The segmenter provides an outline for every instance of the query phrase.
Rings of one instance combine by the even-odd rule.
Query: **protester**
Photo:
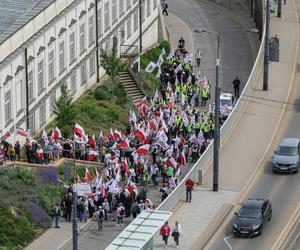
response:
[[[168,5],[168,4],[166,0],[163,0],[162,5],[162,10],[163,8],[162,13],[163,15],[167,15],[168,17],[168,11],[167,13]]]
[[[192,191],[194,187],[194,181],[190,178],[189,177],[185,184],[186,188],[186,202],[187,202],[191,203],[192,197]]]
[[[233,81],[232,83],[234,87],[234,93],[235,97],[239,98],[239,93],[240,83],[241,83],[237,75],[236,77]]]
[[[98,226],[98,231],[102,230],[103,226],[104,212],[104,210],[100,205],[96,213],[96,218]]]
[[[181,225],[178,222],[177,220],[173,226],[172,231],[172,235],[176,244],[177,249],[179,246],[179,238],[182,234],[182,229]]]

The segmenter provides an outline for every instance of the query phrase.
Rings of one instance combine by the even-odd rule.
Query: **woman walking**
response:
[[[160,231],[160,235],[161,235],[164,242],[165,243],[165,247],[167,247],[168,241],[168,237],[170,236],[170,232],[171,230],[169,226],[167,220],[161,228]]]
[[[180,224],[179,225],[178,221],[176,221],[172,229],[172,235],[174,238],[175,243],[176,241],[176,246],[178,249],[179,243],[179,238],[182,233],[182,228]]]

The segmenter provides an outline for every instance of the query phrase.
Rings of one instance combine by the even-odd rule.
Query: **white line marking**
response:
[[[230,235],[232,236],[225,237],[224,240],[229,249],[232,250],[233,249],[231,245],[229,244],[228,239],[235,237],[234,236],[234,235]]]

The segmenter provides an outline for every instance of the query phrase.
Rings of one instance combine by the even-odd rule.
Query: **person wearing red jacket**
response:
[[[160,231],[160,235],[161,235],[163,240],[165,243],[165,247],[167,247],[168,242],[168,238],[170,235],[171,230],[170,225],[169,227],[167,220],[161,228]]]
[[[192,195],[192,191],[194,187],[194,182],[190,177],[186,182],[185,184],[186,188],[186,202],[187,202],[191,203]]]

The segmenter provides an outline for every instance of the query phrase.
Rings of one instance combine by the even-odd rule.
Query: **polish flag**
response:
[[[83,136],[85,133],[84,129],[77,123],[76,123],[74,128],[73,131],[73,132],[77,134],[81,137],[83,137]]]
[[[77,183],[82,183],[82,180],[81,180],[79,175],[77,173]]]
[[[54,128],[56,129],[53,129],[51,137],[52,139],[57,140],[63,137],[62,136],[60,129],[57,127]]]
[[[133,191],[137,192],[137,188],[134,182],[131,182],[127,187],[128,192],[131,193]]]
[[[136,133],[136,134],[143,142],[148,143],[149,141],[146,133],[143,128],[142,129],[138,129]]]
[[[99,135],[99,139],[100,139],[104,140],[104,136],[102,130],[101,129]]]
[[[47,133],[46,134],[45,129],[43,129],[42,138],[45,142],[48,138]]]
[[[112,128],[110,128],[109,139],[114,139],[114,134]]]
[[[120,140],[122,136],[120,131],[119,133],[119,131],[115,129],[114,132],[114,137],[116,140]]]
[[[93,179],[93,178],[88,169],[89,168],[86,168],[85,173],[85,175],[84,180],[88,181],[92,181]]]
[[[172,110],[173,106],[173,102],[171,98],[169,102],[169,109]]]
[[[163,140],[159,140],[157,143],[163,150],[167,150],[169,147],[170,146],[166,143],[167,142]]]
[[[119,143],[119,148],[129,148],[130,145],[129,144],[130,142],[128,138],[126,137],[121,143],[120,145]]]
[[[94,150],[96,147],[96,143],[95,136],[93,133],[93,135],[89,142],[89,144]]]
[[[186,165],[187,163],[184,150],[183,150],[180,155],[179,158],[180,164],[182,165]]]
[[[168,128],[166,124],[164,119],[162,119],[161,123],[162,121],[162,129],[167,133],[168,132]]]
[[[11,132],[9,131],[8,131],[3,135],[7,138],[11,136]]]
[[[129,167],[127,161],[127,160],[125,157],[124,163],[123,167],[124,165],[124,169],[126,172],[127,173],[131,172],[129,171]]]
[[[173,157],[169,159],[166,161],[166,166],[172,166],[175,170],[177,168],[177,164],[174,158]]]
[[[96,168],[95,169],[96,176],[95,183],[97,186],[98,184],[100,179],[100,175]]]
[[[150,148],[150,144],[146,144],[139,147],[139,148],[135,150],[135,153],[139,154],[148,155],[149,153]]]
[[[93,150],[90,150],[89,153],[89,161],[94,161],[95,159],[99,154],[99,153]]]
[[[139,106],[143,106],[147,104],[147,100],[146,96],[145,96],[140,103]]]
[[[150,125],[154,132],[155,130],[155,133],[158,129],[158,125],[157,122],[153,117],[150,121]]]

